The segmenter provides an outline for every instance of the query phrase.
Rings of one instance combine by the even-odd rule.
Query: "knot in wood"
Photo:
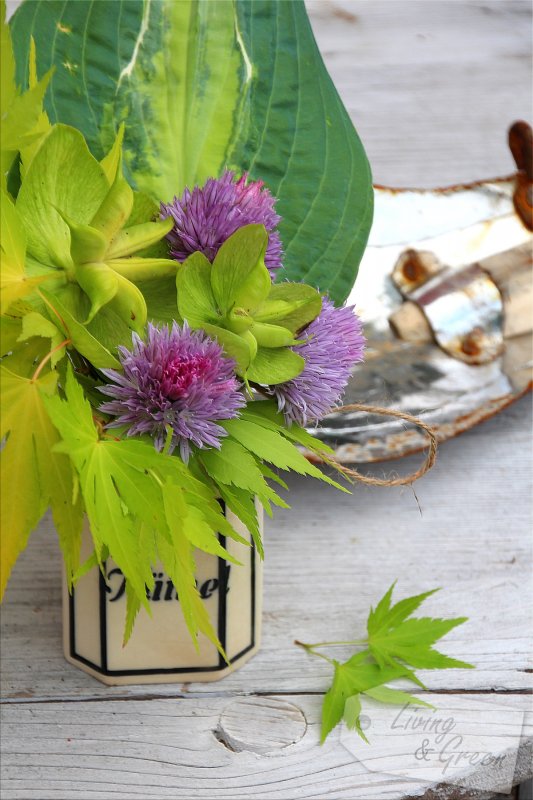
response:
[[[234,700],[225,708],[220,717],[218,725],[214,732],[215,738],[230,750],[236,752],[251,751],[261,755],[278,751],[298,742],[306,732],[307,724],[304,714],[297,706],[285,700],[271,697],[248,697]]]

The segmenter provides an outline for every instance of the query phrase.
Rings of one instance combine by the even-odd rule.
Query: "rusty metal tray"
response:
[[[368,344],[366,362],[356,367],[343,402],[370,404],[412,413],[434,427],[440,441],[447,440],[500,411],[532,387],[532,367],[531,176],[524,173],[524,159],[514,153],[519,173],[508,177],[434,190],[376,188],[375,222],[355,286],[348,302],[354,304],[364,322]],[[425,442],[423,432],[399,420],[356,412],[332,413],[310,432],[334,446],[339,461],[361,463],[397,458],[422,449]],[[531,132],[518,123],[527,142],[531,143]]]

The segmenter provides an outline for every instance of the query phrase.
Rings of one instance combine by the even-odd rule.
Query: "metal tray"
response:
[[[366,360],[355,369],[343,402],[370,404],[412,413],[434,427],[440,442],[452,437],[499,412],[532,387],[531,310],[531,270],[530,195],[517,196],[525,177],[520,170],[515,176],[433,190],[375,188],[375,222],[357,280],[348,302],[354,305],[363,321],[368,342]],[[309,432],[334,446],[339,462],[360,463],[385,460],[413,453],[425,446],[424,432],[399,420],[375,415],[333,412]],[[395,319],[404,317],[410,307],[415,317],[403,333],[396,328]],[[529,208],[519,207],[526,197]]]

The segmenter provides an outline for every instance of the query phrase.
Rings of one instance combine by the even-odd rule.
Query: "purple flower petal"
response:
[[[365,340],[362,331],[362,324],[351,307],[336,308],[328,298],[324,298],[321,313],[305,330],[306,342],[291,348],[304,358],[306,363],[302,373],[295,378],[283,384],[276,385],[273,389],[280,411],[284,414],[287,424],[295,423],[304,426],[317,421],[330,411],[339,400],[347,384],[354,364],[363,360]]]
[[[238,228],[252,223],[263,224],[269,233],[269,240],[264,262],[271,273],[282,266],[282,248],[279,234],[275,229],[281,218],[274,210],[275,199],[261,181],[247,182],[247,173],[235,182],[235,174],[231,171],[225,171],[220,179],[209,178],[203,187],[195,186],[191,192],[187,187],[181,197],[168,204],[161,203],[161,214],[163,218],[171,216],[176,224],[167,237],[171,244],[171,255],[181,263],[194,251],[202,251],[209,260],[213,261],[220,247]]]
[[[192,446],[220,448],[220,438],[227,434],[217,421],[236,417],[246,402],[234,372],[234,362],[224,356],[221,346],[201,331],[191,331],[186,324],[182,329],[176,322],[171,328],[148,325],[146,343],[133,333],[131,351],[124,347],[119,347],[119,356],[123,369],[123,374],[110,369],[102,371],[113,383],[100,387],[100,391],[113,399],[101,405],[99,410],[116,417],[107,427],[127,426],[129,436],[150,434],[158,451],[163,448],[167,437],[167,425],[173,430],[170,452],[179,446],[181,458],[187,462]]]

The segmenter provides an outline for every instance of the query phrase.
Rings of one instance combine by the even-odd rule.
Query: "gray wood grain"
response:
[[[426,788],[419,781],[382,775],[372,769],[372,749],[364,763],[355,759],[341,744],[337,731],[322,748],[317,746],[321,697],[298,694],[283,698],[283,706],[295,704],[308,723],[302,736],[295,742],[259,755],[253,747],[234,750],[219,737],[220,721],[235,702],[229,696],[163,700],[116,702],[44,703],[38,706],[24,705],[6,707],[3,718],[4,750],[2,760],[5,797],[27,800],[84,800],[88,798],[127,800],[134,798],[205,800],[212,798],[256,800],[294,800],[301,798],[335,798],[347,800],[396,800],[402,796],[422,796]],[[266,741],[279,735],[276,730],[283,722],[278,698],[255,698],[250,701],[257,714],[256,738],[262,729]],[[507,702],[517,708],[526,708],[527,697],[516,697]],[[265,711],[265,699],[277,710],[269,716]]]
[[[329,71],[368,152],[376,183],[392,186],[433,187],[509,174],[514,171],[514,162],[506,148],[507,127],[516,119],[532,120],[530,2],[470,0],[386,0],[380,2],[344,0],[307,0],[315,34]]]
[[[329,666],[292,645],[295,640],[349,639],[363,632],[368,610],[396,577],[400,595],[445,587],[424,606],[428,613],[469,615],[469,622],[450,634],[442,644],[446,652],[477,664],[475,670],[452,670],[422,675],[437,704],[445,707],[451,697],[502,703],[527,712],[531,682],[531,400],[527,397],[497,417],[441,447],[436,468],[415,486],[422,516],[411,490],[383,490],[357,486],[349,497],[297,477],[289,479],[292,510],[267,521],[263,649],[248,665],[220,683],[107,688],[65,662],[61,651],[59,554],[49,520],[43,522],[15,569],[2,613],[2,797],[6,800],[84,800],[88,798],[255,798],[259,800],[326,797],[350,800],[399,800],[406,797],[449,798],[450,790],[440,785],[432,795],[427,784],[375,772],[347,751],[337,730],[321,749],[318,738],[321,698],[330,678]],[[310,0],[311,19],[325,60],[368,150],[377,182],[393,185],[435,185],[486,177],[513,170],[505,143],[506,124],[516,117],[530,117],[528,2],[321,2]],[[412,469],[418,460],[414,458],[367,469],[381,474]],[[517,760],[516,781],[526,777],[530,766],[525,738]],[[481,789],[468,797],[486,798],[494,794]],[[530,731],[530,717],[524,716],[524,738]],[[509,751],[517,756],[517,738]]]

